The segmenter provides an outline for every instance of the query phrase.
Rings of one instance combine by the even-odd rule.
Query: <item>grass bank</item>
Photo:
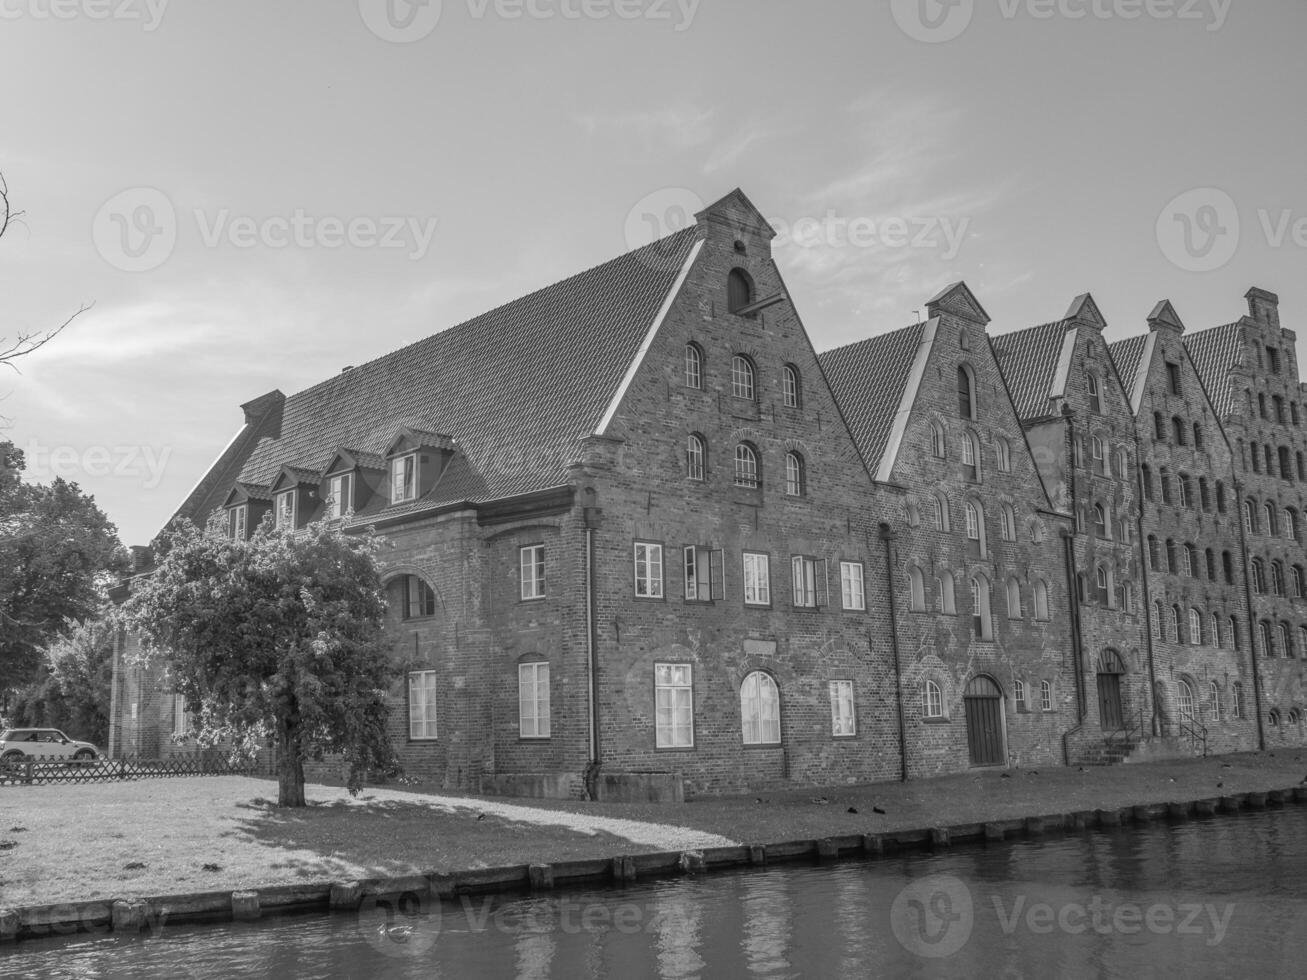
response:
[[[553,862],[745,843],[884,833],[968,822],[1008,820],[1038,814],[1182,801],[1286,788],[1305,780],[1307,752],[1279,751],[1092,769],[981,770],[936,779],[701,799],[678,805],[529,801],[447,794],[433,787],[373,788],[354,800],[340,787],[310,786],[304,810],[283,810],[267,802],[277,791],[271,781],[244,777],[205,777],[102,784],[0,787],[0,908],[131,897]]]

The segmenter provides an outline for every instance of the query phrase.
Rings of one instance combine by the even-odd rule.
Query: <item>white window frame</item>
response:
[[[779,686],[771,675],[764,671],[753,671],[744,678],[740,690],[742,740],[744,745],[761,746],[781,744],[781,730]]]
[[[292,489],[277,493],[275,500],[275,530],[280,531],[297,529],[298,489]]]
[[[176,692],[173,697],[173,737],[181,737],[189,735],[191,726],[190,712],[187,710],[185,696]]]
[[[799,497],[804,496],[806,489],[805,464],[802,456],[798,452],[790,451],[785,454],[785,495]]]
[[[549,661],[531,661],[519,664],[519,736],[523,739],[549,739],[551,735],[550,682]]]
[[[831,709],[832,736],[838,738],[853,737],[857,734],[855,706],[853,680],[831,680],[829,686]]]
[[[701,482],[706,479],[706,445],[704,439],[694,432],[687,437],[686,457],[687,461],[687,478],[694,481]]]
[[[1048,680],[1042,680],[1040,686],[1040,695],[1041,711],[1050,712],[1053,710],[1053,706],[1051,685]]]
[[[519,563],[520,597],[522,601],[542,599],[546,597],[546,589],[545,544],[534,544],[519,548]]]
[[[842,604],[843,610],[858,611],[865,611],[866,607],[864,568],[862,562],[841,561],[841,584]]]
[[[349,517],[353,511],[353,473],[341,473],[328,478],[327,516],[329,520],[338,520]]]
[[[1013,685],[1014,695],[1014,704],[1017,711],[1028,711],[1026,683],[1020,679],[1014,679]]]
[[[769,553],[746,551],[742,555],[744,602],[745,606],[766,607],[771,605],[769,566]]]
[[[793,605],[797,608],[823,608],[829,604],[828,572],[826,559],[815,558],[808,556],[792,556],[792,565]]]
[[[437,741],[437,681],[436,672],[433,668],[408,672],[408,689],[409,741]]]
[[[418,483],[418,455],[416,451],[394,457],[391,461],[389,469],[390,477],[390,504],[396,504],[416,500]]]
[[[751,360],[744,355],[737,354],[732,357],[732,396],[738,398],[752,402],[756,400],[756,369]]]
[[[634,595],[639,599],[663,599],[665,595],[664,557],[663,544],[654,542],[636,541],[633,546]]]
[[[800,408],[800,383],[797,368],[788,364],[783,367],[783,402],[785,407],[796,409]]]
[[[757,489],[760,485],[758,451],[746,443],[740,443],[735,446],[734,459],[734,486],[752,489]]]
[[[685,749],[694,747],[694,720],[693,665],[685,663],[654,663],[655,705],[655,747],[659,749]]]
[[[246,540],[248,531],[248,504],[242,504],[229,509],[229,536],[234,540]]]
[[[942,691],[939,685],[934,680],[926,679],[922,688],[922,712],[923,718],[936,719],[945,717],[943,705]]]
[[[701,391],[702,385],[702,372],[703,356],[699,347],[693,343],[688,343],[685,349],[685,387]]]

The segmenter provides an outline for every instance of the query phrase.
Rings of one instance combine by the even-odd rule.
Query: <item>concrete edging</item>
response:
[[[370,898],[408,894],[450,902],[460,895],[545,890],[599,884],[626,885],[638,880],[799,861],[828,861],[877,858],[896,852],[946,849],[958,844],[985,844],[1054,833],[1073,833],[1161,821],[1174,822],[1307,803],[1307,784],[1286,789],[1248,792],[1212,798],[1148,804],[879,833],[739,845],[678,852],[658,852],[602,858],[347,881],[330,881],[171,895],[61,903],[0,910],[0,944],[30,938],[100,932],[135,933],[160,930],[166,923],[254,921],[263,917],[302,911],[360,912]]]

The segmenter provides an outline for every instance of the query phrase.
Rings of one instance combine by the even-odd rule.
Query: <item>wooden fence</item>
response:
[[[0,786],[48,783],[82,783],[109,782],[129,779],[219,775],[250,775],[266,771],[266,765],[255,761],[231,762],[224,754],[180,756],[167,759],[140,759],[136,758],[79,760],[66,759],[44,760],[29,758],[0,766]]]

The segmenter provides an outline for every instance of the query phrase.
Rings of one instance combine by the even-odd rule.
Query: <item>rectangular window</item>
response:
[[[191,716],[187,710],[185,698],[182,694],[175,694],[173,710],[174,718],[174,724],[173,735],[178,736],[184,736],[189,732],[191,725]]]
[[[229,536],[234,540],[245,540],[247,536],[248,510],[248,505],[240,505],[231,509],[229,513]]]
[[[634,549],[635,594],[637,598],[646,598],[661,599],[664,595],[663,560],[663,545],[653,543],[635,542]]]
[[[328,519],[335,520],[343,518],[352,513],[353,507],[352,489],[353,483],[353,475],[348,473],[331,477],[328,482],[328,502],[327,513]]]
[[[792,560],[793,594],[793,603],[796,608],[824,608],[829,604],[828,597],[827,564],[825,559],[817,559],[796,555]]]
[[[855,710],[853,695],[853,682],[848,680],[837,680],[829,683],[832,718],[832,735],[838,737],[850,737],[856,734]]]
[[[1168,384],[1171,394],[1178,395],[1182,394],[1181,377],[1181,369],[1178,363],[1167,362],[1166,365]]]
[[[417,499],[417,455],[413,453],[392,459],[390,472],[391,486],[390,502],[393,504]]]
[[[743,552],[744,601],[746,605],[765,606],[770,605],[769,556],[763,553]]]
[[[520,549],[520,595],[523,600],[539,599],[546,596],[545,563],[545,552],[544,545],[532,545]]]
[[[276,498],[276,507],[275,528],[279,531],[295,529],[297,512],[296,490],[290,490],[278,494]]]
[[[433,740],[437,738],[436,719],[436,672],[432,670],[410,672],[408,676],[410,740]]]
[[[688,748],[694,745],[693,713],[692,665],[687,664],[674,664],[656,663],[655,671],[656,748]]]
[[[683,550],[685,587],[684,594],[686,600],[706,602],[723,600],[724,596],[724,552],[697,546],[686,546]]]
[[[859,562],[853,562],[843,561],[841,565],[841,577],[842,605],[845,610],[866,610],[863,570],[863,565]]]
[[[420,618],[435,615],[436,603],[434,590],[422,579],[416,575],[407,575],[405,578],[404,619]]]
[[[545,739],[550,738],[550,693],[549,664],[545,662],[519,664],[519,704],[520,738]]]

